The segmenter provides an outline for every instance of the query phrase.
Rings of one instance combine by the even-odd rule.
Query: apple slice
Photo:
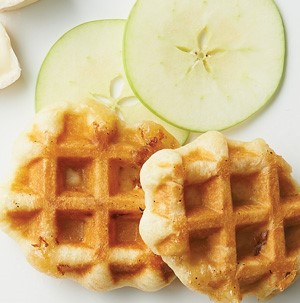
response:
[[[36,111],[44,107],[53,103],[74,102],[81,102],[89,97],[98,100],[117,112],[121,118],[130,124],[134,124],[143,120],[151,120],[163,125],[166,129],[176,137],[181,144],[185,142],[189,133],[186,131],[173,126],[163,121],[148,110],[134,95],[126,79],[122,59],[122,45],[124,29],[126,21],[122,20],[100,20],[82,24],[72,29],[62,36],[52,47],[46,57],[42,65],[38,76],[36,88]]]
[[[285,36],[281,16],[273,0],[208,0],[184,0],[138,0],[130,14],[125,32],[124,43],[124,61],[127,78],[136,95],[152,111],[170,123],[179,127],[194,131],[218,130],[230,127],[244,120],[257,111],[271,99],[278,87],[283,73],[285,57]]]

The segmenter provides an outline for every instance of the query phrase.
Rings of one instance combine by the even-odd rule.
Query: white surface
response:
[[[14,84],[0,92],[0,179],[5,181],[5,177],[9,171],[9,166],[12,144],[18,134],[30,121],[34,113],[34,100],[35,82],[39,68],[49,48],[65,31],[81,23],[92,20],[107,18],[126,18],[135,0],[42,0],[37,3],[16,11],[0,13],[0,20],[5,26],[11,38],[13,46],[23,69],[21,78]],[[83,302],[87,303],[138,302],[164,302],[180,303],[184,301],[202,303],[210,302],[206,296],[194,293],[188,290],[177,281],[170,286],[156,293],[147,294],[137,290],[127,288],[105,293],[94,293],[86,290],[74,282],[54,279],[38,272],[27,263],[20,249],[16,243],[0,231],[0,301],[4,303],[29,302],[59,303],[66,302],[78,303]],[[282,87],[278,94],[271,103],[258,114],[240,125],[224,132],[233,139],[251,140],[257,137],[263,137],[275,151],[283,156],[294,167],[294,177],[300,182],[300,72],[300,20],[299,16],[300,2],[293,0],[276,0],[283,16],[287,32],[288,48],[286,72]],[[276,297],[270,302],[299,302],[300,281],[298,281],[283,294]],[[247,298],[244,303],[257,302],[252,298]]]

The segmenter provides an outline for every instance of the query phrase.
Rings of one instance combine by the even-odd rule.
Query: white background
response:
[[[26,126],[34,116],[34,95],[36,78],[41,64],[47,52],[52,45],[64,32],[81,23],[92,20],[108,18],[126,18],[135,0],[41,0],[35,4],[19,10],[0,14],[0,20],[5,26],[11,38],[13,46],[22,66],[22,76],[16,83],[0,92],[0,179],[5,181],[5,177],[8,173],[12,144],[16,137]],[[117,290],[107,293],[94,293],[86,290],[74,282],[54,279],[38,272],[27,263],[20,249],[16,243],[0,231],[0,302],[6,303],[27,302],[35,303],[40,302],[52,303],[70,302],[74,303],[83,302],[87,303],[98,302],[146,302],[178,302],[201,303],[210,302],[206,296],[189,291],[177,281],[159,292],[150,294],[129,288]],[[246,122],[225,132],[229,137],[246,141],[259,137],[264,138],[275,151],[283,156],[290,163],[294,170],[294,177],[300,182],[300,19],[299,15],[300,7],[300,2],[293,0],[276,0],[284,20],[287,36],[287,60],[286,71],[282,87],[277,96],[268,106]],[[275,298],[270,302],[299,302],[300,292],[300,281],[298,281],[283,294]],[[244,302],[257,302],[252,298],[247,298]]]

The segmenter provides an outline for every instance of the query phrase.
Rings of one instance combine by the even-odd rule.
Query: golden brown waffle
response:
[[[283,290],[293,282],[300,267],[300,191],[291,176],[291,170],[288,164],[271,150],[265,142],[260,139],[247,143],[228,140],[219,132],[208,132],[190,144],[175,150],[162,150],[153,155],[144,165],[141,172],[141,184],[145,192],[146,208],[140,223],[140,231],[144,242],[170,266],[181,281],[191,289],[205,293],[218,302],[239,302],[245,294],[252,293],[260,299],[264,299]]]
[[[133,129],[122,124],[110,110],[94,103],[49,109],[38,114],[32,127],[21,137],[15,150],[17,163],[8,190],[4,190],[1,200],[1,227],[21,244],[31,264],[41,271],[54,276],[74,279],[86,287],[96,290],[106,290],[126,286],[132,286],[147,291],[155,291],[174,280],[174,274],[162,260],[148,249],[141,239],[138,229],[139,222],[144,206],[144,195],[139,182],[139,174],[141,166],[151,154],[160,149],[178,147],[178,142],[161,127],[151,122],[145,122]]]

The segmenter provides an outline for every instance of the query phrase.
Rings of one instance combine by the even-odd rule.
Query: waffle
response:
[[[144,195],[139,182],[139,174],[141,166],[151,154],[160,149],[178,147],[178,142],[161,127],[151,122],[144,122],[135,128],[126,127],[110,110],[98,104],[90,102],[85,104],[48,109],[38,114],[32,126],[18,141],[16,148],[14,173],[8,187],[1,192],[1,227],[21,245],[30,263],[39,270],[56,277],[73,279],[90,289],[102,291],[125,286],[131,286],[147,291],[154,291],[170,283],[174,278],[174,274],[161,258],[154,255],[141,239],[138,228],[144,205]]]
[[[251,294],[261,299],[266,299],[287,288],[294,280],[300,267],[300,189],[292,179],[290,166],[261,139],[246,143],[228,140],[219,132],[207,132],[191,143],[176,150],[162,150],[150,157],[141,170],[141,183],[145,193],[146,208],[140,222],[140,232],[145,243],[171,267],[179,279],[189,288],[209,295],[211,299],[217,302],[240,302],[245,294]]]

